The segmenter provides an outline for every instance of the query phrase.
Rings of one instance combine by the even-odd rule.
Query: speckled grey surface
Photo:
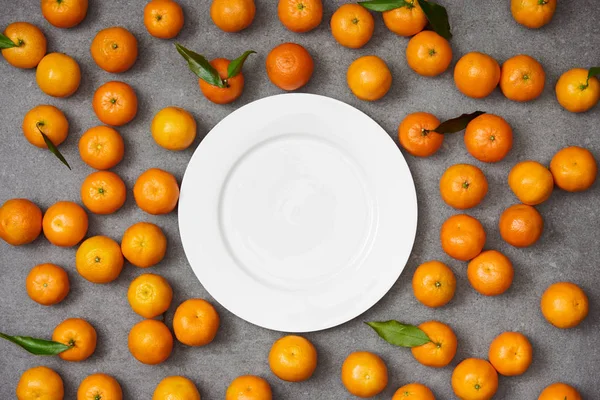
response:
[[[501,241],[496,227],[500,211],[516,201],[505,182],[510,167],[520,160],[534,159],[547,164],[558,149],[567,145],[585,145],[600,159],[600,107],[580,116],[561,110],[552,91],[559,74],[569,68],[600,65],[600,9],[596,0],[560,1],[553,23],[540,30],[528,30],[512,21],[508,0],[454,0],[441,2],[448,7],[453,29],[454,62],[467,51],[485,51],[501,61],[522,52],[539,59],[547,71],[547,84],[541,99],[525,104],[512,103],[498,91],[482,101],[465,98],[454,87],[451,71],[435,79],[420,78],[406,66],[404,51],[407,41],[387,31],[378,15],[374,38],[361,50],[344,49],[332,39],[327,22],[341,0],[325,0],[325,21],[316,31],[301,35],[286,31],[277,20],[275,0],[258,0],[255,23],[240,35],[220,32],[209,19],[209,0],[183,1],[187,21],[178,41],[211,57],[235,57],[248,47],[259,51],[245,65],[246,89],[239,102],[226,106],[213,105],[201,96],[195,79],[170,42],[152,38],[142,24],[143,1],[91,1],[88,16],[80,26],[70,30],[55,29],[42,18],[37,0],[1,1],[0,29],[14,21],[29,21],[41,27],[48,39],[48,49],[73,55],[82,68],[82,85],[75,95],[67,99],[51,99],[37,88],[34,71],[17,70],[0,59],[0,203],[10,198],[25,196],[45,209],[58,200],[79,200],[79,185],[91,170],[78,158],[77,140],[86,129],[99,124],[91,108],[91,94],[100,84],[113,79],[126,81],[136,89],[141,104],[135,121],[119,129],[126,142],[126,159],[114,169],[125,181],[129,190],[127,203],[117,214],[105,216],[90,215],[89,235],[104,234],[119,240],[126,227],[141,220],[159,224],[169,237],[168,257],[151,271],[164,275],[174,287],[174,300],[166,320],[170,324],[175,306],[189,297],[209,297],[190,269],[179,241],[176,214],[152,217],[137,209],[130,193],[136,177],[149,167],[159,167],[173,172],[180,181],[193,150],[210,128],[236,108],[254,100],[281,92],[267,80],[263,62],[269,50],[283,41],[295,41],[305,46],[315,57],[315,77],[302,91],[330,96],[352,104],[374,118],[394,137],[399,122],[408,112],[429,111],[443,119],[478,109],[502,115],[515,128],[515,148],[504,161],[493,165],[482,165],[467,154],[460,135],[449,136],[440,152],[429,160],[406,156],[417,186],[420,216],[417,241],[405,271],[389,293],[363,316],[336,328],[308,335],[319,351],[319,366],[312,380],[299,384],[284,383],[270,373],[266,360],[271,343],[281,335],[244,322],[216,304],[223,322],[215,342],[205,348],[189,348],[177,343],[169,360],[160,366],[145,366],[134,360],[127,350],[127,332],[140,318],[127,306],[126,291],[130,281],[144,271],[128,265],[115,283],[97,286],[82,279],[74,269],[75,249],[57,249],[41,237],[31,245],[15,248],[0,242],[0,331],[48,338],[56,325],[67,317],[85,317],[97,328],[99,339],[96,353],[84,363],[66,363],[57,358],[36,358],[7,342],[0,342],[0,399],[11,399],[21,372],[40,363],[56,369],[64,379],[67,399],[74,399],[78,383],[87,375],[101,371],[118,377],[127,399],[149,400],[156,384],[166,375],[183,374],[195,380],[204,399],[222,399],[227,385],[235,376],[250,373],[268,378],[276,399],[348,399],[339,377],[341,362],[351,350],[370,350],[382,355],[389,367],[390,385],[378,399],[389,399],[399,385],[419,380],[432,388],[438,399],[454,399],[450,386],[452,367],[466,357],[485,357],[492,338],[506,330],[520,330],[530,338],[535,350],[533,366],[521,377],[501,379],[497,399],[535,400],[543,387],[557,380],[576,385],[586,400],[600,398],[598,331],[600,327],[600,251],[597,244],[600,222],[599,184],[583,194],[569,194],[556,190],[550,200],[538,207],[547,224],[541,242],[530,249],[514,249]],[[454,213],[438,196],[437,181],[445,168],[460,161],[479,165],[490,180],[490,191],[482,205],[468,212],[481,220],[488,232],[487,248],[500,249],[512,259],[517,270],[514,284],[504,296],[486,299],[471,289],[466,279],[466,264],[447,258],[440,248],[438,231],[443,220]],[[459,349],[452,366],[437,371],[418,364],[407,350],[394,348],[377,337],[362,321],[394,318],[414,324],[435,318],[451,324],[459,339]],[[21,135],[21,119],[29,109],[45,102],[63,109],[71,124],[70,136],[60,149],[74,168],[70,172],[48,153],[33,147]],[[545,322],[538,308],[540,295],[548,285],[561,279],[579,283],[589,294],[591,311],[586,321],[573,330],[557,330]],[[140,45],[139,59],[130,71],[115,76],[99,69],[90,58],[89,45],[96,31],[118,24],[132,30]],[[415,300],[409,283],[417,265],[432,258],[446,261],[458,275],[456,299],[442,309],[430,310]],[[182,106],[195,114],[200,132],[197,142],[188,150],[177,154],[159,148],[150,137],[149,126],[153,114],[166,105]],[[376,53],[390,65],[394,78],[393,88],[382,101],[370,104],[355,99],[345,85],[345,70],[354,58]],[[49,261],[67,268],[73,287],[63,303],[46,309],[27,298],[24,281],[31,266]]]

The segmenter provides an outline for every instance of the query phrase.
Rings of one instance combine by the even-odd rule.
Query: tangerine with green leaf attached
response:
[[[181,30],[184,24],[184,15],[182,7],[175,0],[150,0],[144,8],[144,24],[149,33],[153,36],[162,39],[170,39],[176,37]]]
[[[557,99],[560,105],[567,110],[575,113],[586,112],[595,106],[600,99],[600,80],[595,76],[590,76],[589,71],[581,68],[574,68],[562,74],[557,82],[555,89]]]
[[[68,136],[69,126],[68,120],[62,111],[56,107],[51,105],[38,105],[27,112],[23,120],[22,127],[23,133],[26,139],[33,145],[40,148],[47,148],[47,144],[44,140],[41,131],[45,134],[55,146],[61,145]]]
[[[550,385],[545,388],[540,394],[537,400],[582,400],[580,393],[573,387],[564,383],[558,382]]]
[[[68,55],[60,53],[50,53],[43,57],[37,66],[36,73],[36,81],[40,89],[45,93],[51,96],[61,98],[70,96],[76,92],[79,87],[81,79],[81,71],[77,62]]]
[[[117,380],[112,376],[102,373],[97,373],[87,376],[80,384],[77,393],[77,400],[123,400],[123,395],[121,387]]]
[[[518,199],[523,203],[529,205],[537,205],[547,200],[550,196],[554,187],[554,179],[552,174],[548,168],[541,164],[535,161],[524,161],[515,165],[509,173],[508,180],[509,186]]]
[[[68,295],[70,288],[70,282],[66,271],[62,268],[54,264],[47,263],[38,265],[31,269],[26,279],[26,289],[28,294],[31,299],[41,305],[48,306],[56,304],[62,301]]]
[[[97,65],[105,71],[113,73],[120,73],[129,70],[134,64],[137,58],[138,52],[138,46],[136,38],[126,29],[122,27],[111,27],[99,31],[94,38],[91,44],[90,50],[92,57]]]
[[[9,199],[0,208],[0,238],[9,244],[15,246],[24,245],[33,242],[39,235],[42,231],[42,212],[38,206],[29,200],[25,199]]]
[[[467,270],[467,277],[472,287],[481,294],[487,296],[497,296],[509,289],[513,281],[514,275],[514,269],[511,261],[503,254],[495,250],[489,250],[481,253],[469,262]]]
[[[256,8],[254,0],[213,0],[210,10],[210,16],[216,26],[226,32],[238,32],[250,26],[254,19],[256,12]]]
[[[374,19],[370,12],[360,5],[350,3],[343,5],[336,10],[331,19],[330,25],[331,31],[336,41],[340,44],[345,47],[356,49],[363,47],[372,37],[374,30]]]
[[[499,374],[506,376],[515,376],[524,374],[532,363],[533,349],[531,344],[524,334],[517,332],[504,332],[495,338],[490,345],[488,356],[489,361]]]
[[[212,102],[218,104],[229,104],[236,100],[242,95],[245,84],[244,76],[241,72],[235,76],[231,77],[228,77],[228,68],[231,62],[227,59],[223,58],[218,58],[211,61],[210,64],[217,72],[220,79],[225,80],[224,87],[219,87],[209,83],[199,78],[199,85],[202,92],[205,97]]]
[[[356,97],[362,100],[369,101],[375,101],[380,99],[387,94],[392,84],[392,75],[386,63],[380,58],[376,56],[364,56],[355,60],[349,67],[347,73],[347,82],[349,87]]]
[[[456,279],[454,274],[448,266],[438,261],[430,261],[420,265],[415,271],[412,281],[413,292],[416,298],[423,304],[429,307],[442,307],[452,300],[454,296],[456,287]]]
[[[310,54],[303,46],[293,43],[284,43],[271,50],[266,59],[266,68],[268,76],[271,82],[283,90],[291,91],[296,90],[307,84],[313,73],[314,67],[314,63]]]
[[[539,212],[534,207],[524,204],[516,204],[506,209],[500,216],[499,225],[500,234],[505,241],[515,247],[527,247],[531,246],[537,242],[541,236],[543,231],[544,225],[543,219]]]
[[[464,360],[456,366],[452,374],[451,382],[453,390],[457,397],[461,399],[476,400],[491,400],[496,393],[498,388],[498,376],[497,372],[491,364],[486,360],[474,358],[469,358]]]
[[[500,80],[501,70],[497,61],[490,56],[486,54],[478,52],[471,52],[460,58],[455,67],[454,72],[454,80],[457,88],[465,95],[472,98],[483,98],[491,94],[498,84]]]
[[[409,67],[419,75],[431,77],[439,75],[447,70],[452,60],[452,48],[447,40],[435,32],[431,31],[422,31],[409,40],[406,50],[406,57]]]
[[[90,323],[83,319],[77,318],[71,318],[63,321],[53,330],[52,340],[66,345],[71,348],[58,354],[60,358],[67,361],[83,361],[90,357],[95,352],[97,341],[97,334],[95,329]]]
[[[86,18],[88,7],[88,0],[41,0],[41,8],[42,14],[47,21],[54,26],[60,28],[71,28],[82,22]]]
[[[542,313],[548,322],[558,328],[565,329],[572,328],[578,325],[587,317],[589,310],[589,303],[588,298],[584,291],[577,285],[570,282],[560,282],[550,285],[542,295],[540,304]]]
[[[16,396],[17,400],[35,400],[39,399],[50,400],[63,400],[64,396],[64,389],[63,382],[59,374],[47,367],[43,366],[38,366],[27,370],[22,374],[16,388]]]
[[[15,22],[8,25],[3,33],[8,39],[12,41],[13,47],[0,47],[2,55],[10,65],[19,68],[28,69],[35,68],[46,54],[47,46],[47,41],[45,36],[41,30],[36,26],[26,22]]]
[[[80,138],[78,145],[79,153],[82,160],[90,167],[100,170],[106,170],[112,168],[122,161],[124,154],[124,142],[122,136],[115,129],[105,126],[98,126],[89,129]]]
[[[481,203],[487,194],[488,190],[488,182],[483,172],[478,167],[468,164],[457,164],[447,168],[440,180],[439,186],[441,196],[445,203],[457,209],[466,209],[474,207]]]
[[[299,382],[307,380],[312,376],[317,366],[317,352],[313,344],[308,340],[302,337],[294,335],[288,335],[277,340],[272,346],[268,356],[270,368],[275,375],[281,379],[290,382]]]
[[[54,245],[64,247],[72,247],[79,243],[86,235],[88,228],[88,216],[84,209],[76,203],[68,201],[60,201],[48,208],[43,218],[43,231],[46,238]]]
[[[542,93],[545,86],[545,72],[541,64],[533,58],[527,55],[517,55],[505,61],[502,66],[501,70],[500,87],[502,92],[508,99],[519,102],[525,102],[533,100],[539,97]]]
[[[443,144],[444,135],[434,131],[440,125],[440,121],[432,114],[423,112],[417,112],[408,115],[403,119],[398,129],[398,138],[402,147],[412,155],[420,157],[428,157],[436,153]]]
[[[515,20],[522,25],[532,29],[539,28],[549,23],[552,19],[557,6],[557,0],[511,0],[511,12]]]
[[[389,30],[401,36],[412,36],[417,34],[423,30],[427,24],[427,19],[420,5],[418,0],[406,0],[403,6],[383,12],[383,19],[386,26]]]
[[[105,284],[113,281],[118,278],[124,265],[124,261],[119,244],[112,239],[105,236],[94,236],[84,241],[79,247],[76,253],[75,262],[76,268],[80,275],[87,280],[93,283]]]
[[[95,92],[92,101],[93,110],[100,121],[108,125],[119,126],[129,123],[137,115],[138,103],[137,96],[133,88],[129,85],[123,82],[115,81],[109,81],[98,88]]]
[[[440,232],[441,244],[443,249],[449,256],[462,261],[467,261],[472,259],[481,253],[486,241],[486,233],[481,223],[473,217],[463,214],[459,214],[448,218],[443,224]]]
[[[301,33],[307,32],[314,29],[320,25],[323,17],[323,7],[322,0],[279,0],[278,7],[278,15],[279,19],[284,26],[292,32]]]
[[[82,201],[88,210],[96,214],[110,214],[115,212],[121,208],[125,202],[126,198],[126,188],[124,183],[118,175],[109,171],[99,171],[91,174],[83,181],[80,192]]]
[[[513,132],[511,126],[502,117],[492,114],[487,113],[474,118],[467,126],[464,136],[464,142],[468,152],[479,161],[491,163],[498,162],[505,158],[513,147]]]
[[[394,394],[391,400],[435,400],[435,397],[432,391],[426,386],[422,384],[418,383],[410,383],[399,388]]]
[[[451,328],[447,325],[438,321],[429,321],[423,323],[418,326],[429,338],[430,342],[412,348],[411,351],[414,358],[420,363],[426,366],[437,368],[441,368],[447,366],[454,358],[456,354],[458,342],[456,336]]]
[[[373,397],[382,392],[386,387],[388,383],[388,370],[384,361],[376,354],[364,351],[350,353],[342,364],[341,375],[342,382],[348,391],[348,392],[355,396],[364,398]]]
[[[557,186],[562,189],[569,192],[580,192],[588,189],[593,185],[596,180],[598,171],[597,163],[592,153],[588,150],[584,148],[576,146],[571,146],[562,149],[554,155],[550,164],[550,170]]]

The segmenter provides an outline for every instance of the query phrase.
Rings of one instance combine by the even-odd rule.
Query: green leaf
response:
[[[30,337],[18,336],[10,336],[0,332],[0,337],[16,344],[32,354],[37,355],[56,355],[69,349],[69,346],[62,343],[49,340],[39,339]]]
[[[40,128],[39,122],[36,126],[36,127],[42,136],[45,143],[49,151],[55,155],[59,160],[71,170],[71,167],[55,145],[53,143],[50,139]]]
[[[393,10],[399,8],[412,5],[413,4],[405,0],[372,0],[368,1],[364,1],[357,3],[370,10],[378,12],[384,12]]]
[[[15,47],[18,47],[18,45],[16,44],[10,39],[4,35],[0,33],[0,49],[7,49]]]
[[[247,58],[250,54],[256,54],[256,52],[252,50],[249,50],[244,52],[241,56],[231,61],[228,67],[228,79],[234,77],[240,73],[242,69],[243,65]]]
[[[589,80],[593,77],[600,75],[600,67],[593,67],[589,69],[588,76],[586,82],[586,88],[589,84]]]
[[[432,130],[438,133],[443,134],[455,133],[464,130],[471,121],[481,115],[486,113],[482,111],[477,111],[470,114],[462,114],[461,116],[442,122],[437,128]]]
[[[379,336],[391,344],[397,346],[410,348],[420,346],[431,342],[431,339],[419,328],[415,326],[401,323],[394,320],[383,322],[367,322],[366,324],[375,330]]]
[[[190,70],[196,74],[202,80],[212,85],[220,88],[224,88],[225,84],[216,70],[212,67],[207,59],[201,55],[190,50],[184,47],[179,44],[175,44],[176,48],[179,53],[188,63]]]
[[[444,7],[431,1],[418,0],[419,4],[421,7],[432,29],[441,36],[448,40],[452,38],[452,33],[451,35],[447,11]]]

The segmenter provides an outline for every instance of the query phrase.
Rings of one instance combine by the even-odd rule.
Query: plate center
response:
[[[281,289],[296,290],[309,289],[328,280],[345,269],[358,266],[368,247],[373,228],[374,207],[361,172],[354,161],[341,149],[334,144],[313,135],[287,134],[264,141],[253,148],[240,158],[229,175],[220,198],[220,217],[221,233],[231,255],[239,266],[256,279]]]

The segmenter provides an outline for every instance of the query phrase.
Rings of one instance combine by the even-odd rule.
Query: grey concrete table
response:
[[[325,0],[325,22],[314,32],[300,35],[285,30],[276,17],[276,0],[258,0],[255,23],[240,35],[219,32],[209,19],[209,0],[182,0],[186,16],[185,26],[177,41],[212,58],[220,56],[232,58],[251,48],[259,52],[245,64],[246,88],[240,100],[229,106],[213,105],[202,97],[194,78],[170,41],[152,38],[142,24],[143,1],[91,1],[88,16],[81,25],[68,31],[51,27],[41,16],[38,0],[1,1],[0,29],[14,21],[28,21],[40,26],[47,36],[49,51],[67,52],[81,64],[83,79],[79,91],[69,99],[51,99],[37,88],[34,71],[16,70],[0,59],[0,203],[15,197],[29,198],[45,209],[58,200],[79,200],[79,185],[91,170],[78,158],[77,141],[86,129],[100,124],[91,108],[92,92],[102,83],[114,79],[126,81],[136,89],[141,104],[135,121],[119,129],[126,142],[126,159],[114,169],[124,179],[130,191],[126,205],[116,214],[107,216],[90,215],[89,235],[104,234],[119,240],[126,228],[138,221],[152,221],[164,229],[170,242],[166,259],[151,271],[166,276],[176,291],[166,322],[170,324],[175,307],[186,298],[199,297],[211,299],[190,269],[180,244],[176,214],[152,217],[137,209],[130,190],[138,174],[151,167],[165,168],[181,179],[188,161],[198,142],[216,123],[237,108],[256,99],[280,93],[267,79],[263,62],[269,50],[284,40],[304,45],[316,59],[315,75],[303,91],[334,97],[364,110],[395,137],[398,124],[408,112],[428,111],[443,119],[479,109],[504,116],[515,130],[514,150],[499,164],[481,164],[467,154],[460,134],[448,137],[439,153],[428,160],[406,156],[417,186],[420,217],[416,245],[404,273],[383,300],[359,318],[331,330],[306,335],[319,350],[319,364],[314,378],[302,384],[288,384],[271,375],[267,362],[269,347],[281,334],[250,325],[215,303],[223,322],[215,342],[203,348],[189,348],[177,343],[168,362],[153,367],[140,364],[127,351],[127,332],[140,318],[128,306],[125,293],[132,278],[146,271],[127,265],[117,282],[99,286],[81,279],[74,267],[75,250],[54,247],[42,237],[30,245],[16,248],[0,243],[0,331],[48,338],[57,323],[68,317],[84,317],[96,327],[100,339],[94,356],[82,363],[66,363],[57,358],[37,358],[4,341],[0,342],[0,399],[11,399],[21,372],[40,363],[56,369],[64,379],[67,399],[74,399],[79,382],[90,373],[105,372],[118,377],[127,399],[149,400],[156,384],[166,375],[183,374],[195,380],[204,399],[222,399],[230,381],[241,374],[257,374],[269,379],[276,399],[350,399],[339,380],[341,362],[351,350],[368,350],[380,354],[388,364],[391,382],[379,399],[389,399],[399,385],[419,380],[432,388],[438,399],[453,399],[450,381],[453,366],[466,357],[486,357],[489,344],[496,335],[507,330],[519,330],[532,339],[535,363],[523,377],[501,378],[497,399],[535,399],[544,386],[559,380],[575,385],[586,399],[600,399],[598,332],[600,328],[600,251],[597,244],[600,224],[599,184],[581,195],[555,191],[549,201],[538,207],[547,224],[541,241],[530,249],[514,249],[500,239],[496,226],[501,210],[516,202],[505,181],[509,170],[519,160],[532,159],[548,164],[554,152],[567,145],[587,146],[600,160],[600,106],[582,116],[563,111],[556,102],[553,87],[560,74],[570,68],[600,65],[600,8],[597,0],[560,1],[555,18],[547,28],[529,31],[512,20],[508,0],[443,0],[449,11],[453,32],[454,62],[467,51],[484,51],[501,61],[523,52],[541,61],[547,71],[547,85],[541,98],[523,105],[506,100],[498,90],[484,100],[467,99],[455,89],[451,71],[435,79],[420,78],[407,67],[404,52],[407,40],[388,32],[378,15],[374,38],[361,51],[339,47],[328,30],[328,20],[343,0]],[[444,219],[455,213],[439,199],[438,178],[449,165],[465,161],[481,167],[490,181],[490,191],[484,203],[468,212],[481,220],[488,233],[487,247],[505,252],[517,267],[514,284],[505,295],[486,299],[470,288],[466,278],[466,264],[448,258],[440,248],[438,231]],[[416,324],[433,318],[451,324],[460,341],[453,365],[437,371],[417,364],[408,350],[395,348],[378,338],[362,321],[393,319]],[[71,124],[70,136],[60,148],[74,169],[68,170],[49,153],[32,147],[21,134],[21,119],[30,108],[45,103],[56,105],[65,112]],[[575,329],[561,331],[547,324],[539,310],[539,298],[548,285],[561,279],[579,283],[590,297],[591,311],[586,321]],[[89,46],[96,31],[117,24],[132,30],[141,45],[138,61],[130,71],[115,76],[99,69],[90,57]],[[437,258],[451,265],[459,280],[455,299],[443,309],[429,310],[414,299],[410,284],[412,273],[421,262]],[[183,106],[196,116],[200,135],[193,147],[178,154],[157,147],[148,131],[153,113],[168,105]],[[389,64],[394,77],[393,88],[381,102],[359,102],[347,89],[344,72],[353,59],[366,54],[377,54]],[[29,269],[42,262],[58,263],[68,270],[72,284],[71,294],[61,304],[46,309],[27,298],[24,281]]]

